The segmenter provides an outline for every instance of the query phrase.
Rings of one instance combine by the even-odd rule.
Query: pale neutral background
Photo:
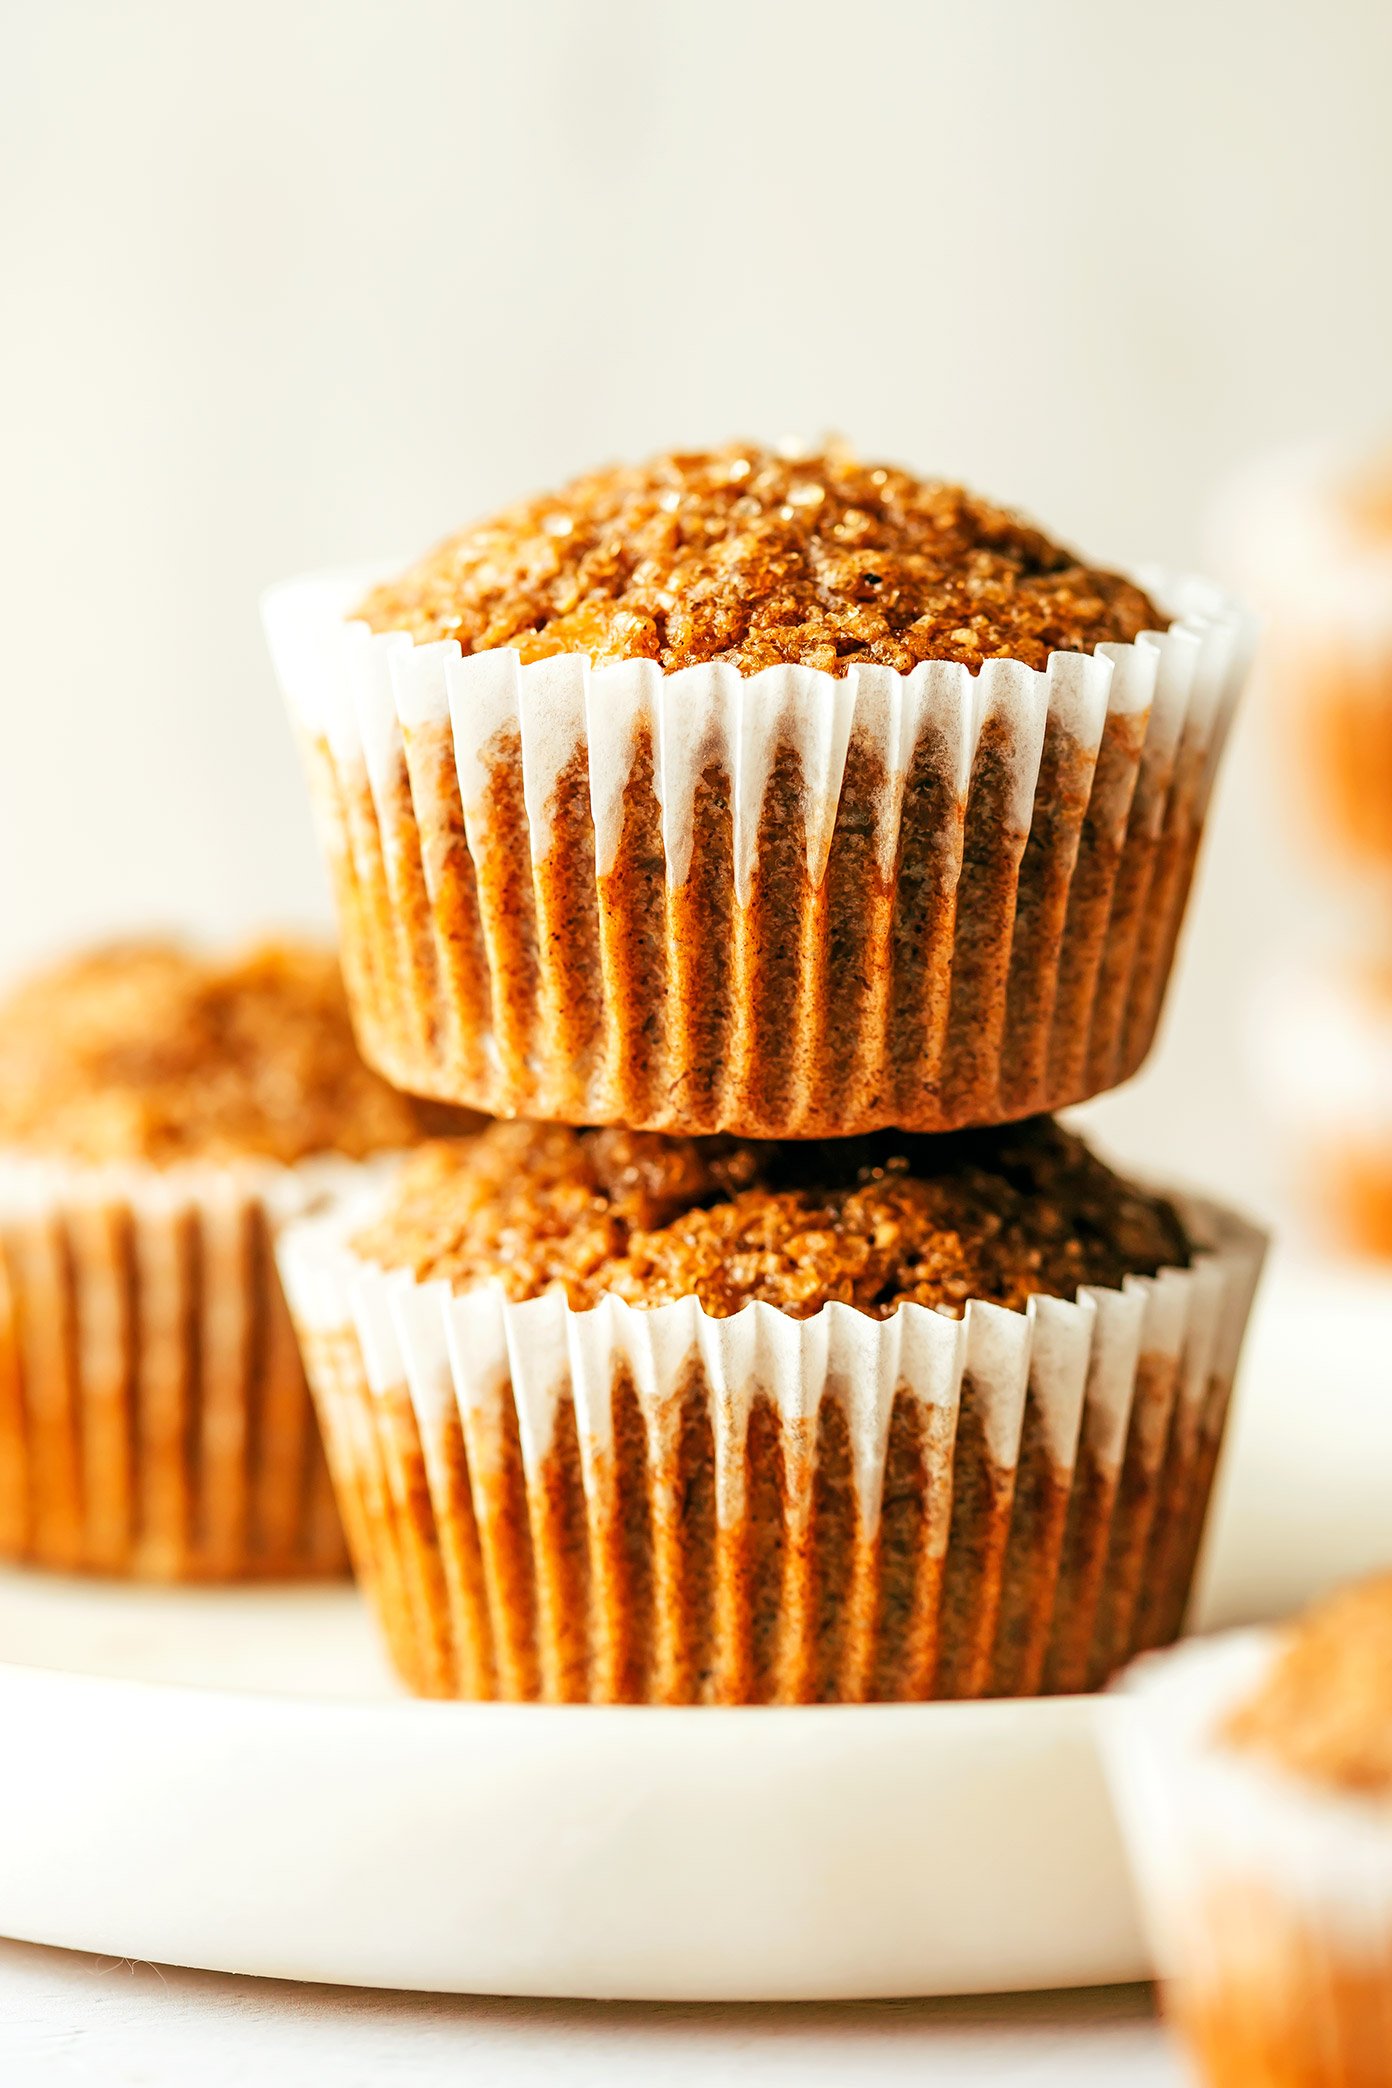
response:
[[[1096,555],[1195,561],[1211,485],[1238,460],[1291,437],[1385,426],[1392,355],[1392,11],[1379,0],[1177,0],[1162,10],[1095,0],[856,1],[521,0],[509,6],[454,0],[245,0],[235,9],[167,0],[9,2],[0,9],[0,568],[4,641],[0,757],[0,973],[82,935],[166,923],[222,934],[325,912],[299,778],[260,640],[255,601],[264,584],[302,568],[410,551],[486,506],[607,457],[749,433],[843,431],[862,447],[1013,499]],[[1262,1200],[1270,1188],[1265,1143],[1248,1105],[1238,1032],[1248,981],[1304,909],[1251,715],[1233,754],[1161,1059],[1101,1116],[1120,1150]]]

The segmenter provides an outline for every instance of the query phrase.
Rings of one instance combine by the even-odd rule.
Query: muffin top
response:
[[[1315,1605],[1285,1633],[1283,1646],[1259,1688],[1224,1722],[1223,1738],[1232,1746],[1327,1789],[1392,1805],[1392,1575],[1391,1571],[1343,1590]]]
[[[331,951],[271,943],[231,960],[202,959],[172,944],[149,942],[108,947],[73,959],[33,979],[0,1004],[0,1146],[90,1164],[133,1161],[162,1165],[193,1159],[256,1157],[287,1163],[328,1151],[355,1157],[413,1143],[422,1136],[468,1126],[466,1114],[416,1102],[395,1092],[362,1062],[353,1039],[338,963]]]
[[[954,485],[859,461],[840,445],[797,456],[736,443],[716,451],[673,453],[579,477],[560,491],[522,502],[447,539],[398,579],[374,589],[357,612],[376,632],[406,631],[417,641],[457,639],[465,654],[511,646],[526,662],[561,653],[587,654],[594,665],[649,658],[666,671],[722,660],[746,675],[786,662],[842,675],[854,664],[878,663],[906,673],[922,660],[956,660],[975,672],[987,658],[1008,657],[1042,669],[1053,650],[1090,651],[1104,641],[1128,642],[1164,621],[1145,593],[1114,573],[1091,569],[1021,518]]]
[[[958,1314],[972,1297],[1020,1308],[1034,1292],[1070,1296],[1080,1284],[1117,1285],[1126,1275],[1189,1262],[1191,1246],[1171,1206],[1126,1184],[1050,1119],[998,1130],[919,1138],[895,1132],[836,1141],[758,1142],[511,1123],[491,1125],[477,1140],[426,1145],[406,1163],[388,1210],[352,1243],[363,1258],[462,1288],[495,1279],[512,1300],[528,1299],[559,1283],[575,1309],[587,1309],[607,1293],[647,1307],[694,1295],[710,1316],[727,1317],[756,1300],[801,1318],[838,1299],[880,1319],[908,1301]]]

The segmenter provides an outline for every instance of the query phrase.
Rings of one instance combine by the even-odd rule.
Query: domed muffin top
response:
[[[148,942],[106,947],[68,961],[21,986],[0,1005],[0,1147],[90,1164],[130,1160],[163,1165],[185,1160],[259,1157],[286,1163],[328,1151],[358,1158],[473,1122],[466,1113],[417,1102],[394,1091],[364,1064],[353,1040],[337,958],[319,947],[268,944],[232,960],[200,958],[170,943]]]
[[[1317,1604],[1287,1629],[1274,1663],[1257,1690],[1224,1722],[1224,1741],[1283,1770],[1334,1791],[1392,1804],[1392,1573],[1385,1573],[1341,1590]]]
[[[1126,1275],[1189,1262],[1192,1246],[1170,1205],[1129,1185],[1049,1118],[996,1131],[919,1138],[895,1132],[837,1141],[756,1142],[511,1123],[492,1125],[474,1141],[430,1144],[407,1162],[388,1208],[352,1245],[367,1260],[464,1288],[494,1279],[517,1301],[560,1284],[573,1308],[585,1310],[607,1293],[647,1307],[694,1295],[708,1314],[725,1318],[758,1299],[803,1318],[836,1299],[882,1319],[907,1301],[958,1313],[973,1297],[1019,1308],[1036,1292],[1070,1297],[1082,1283],[1117,1285]]]
[[[419,641],[456,639],[466,654],[510,646],[527,662],[560,653],[586,654],[594,665],[649,658],[666,671],[722,660],[746,675],[791,662],[842,676],[853,665],[878,663],[906,673],[923,660],[958,661],[974,672],[989,658],[1011,658],[1041,669],[1053,650],[1090,651],[1104,641],[1128,642],[1164,621],[1143,591],[1114,573],[1090,568],[1021,518],[952,484],[860,461],[839,445],[797,456],[738,443],[715,451],[672,453],[579,477],[557,493],[527,500],[451,536],[401,576],[370,593],[357,612],[376,632],[403,630]]]

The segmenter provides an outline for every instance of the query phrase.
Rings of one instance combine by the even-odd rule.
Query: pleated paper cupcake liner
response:
[[[289,583],[265,605],[270,644],[305,750],[319,830],[335,882],[350,996],[364,1054],[397,1085],[497,1114],[756,1136],[848,1135],[888,1124],[929,1132],[1049,1111],[1117,1084],[1139,1066],[1154,1036],[1217,762],[1248,653],[1246,620],[1204,582],[1146,577],[1173,623],[1133,643],[1053,656],[1046,671],[990,660],[975,678],[957,663],[853,670],[843,678],[789,666],[747,678],[720,664],[664,675],[646,660],[594,669],[579,655],[524,664],[507,648],[463,658],[454,641],[422,645],[348,621],[362,576]]]
[[[798,1321],[761,1302],[720,1320],[689,1299],[642,1310],[612,1298],[579,1313],[557,1293],[511,1304],[494,1285],[459,1293],[363,1262],[345,1245],[381,1205],[375,1197],[289,1229],[279,1254],[353,1555],[402,1678],[421,1695],[560,1700],[745,1703],[1017,1695],[1097,1686],[1138,1647],[1168,1641],[1183,1615],[1262,1242],[1249,1226],[1209,1205],[1184,1208],[1208,1249],[1190,1267],[1061,1300],[1039,1296],[1023,1314],[974,1301],[960,1320],[910,1304],[882,1322],[838,1303]]]
[[[1392,1819],[1385,1808],[1318,1790],[1220,1744],[1216,1736],[1226,1713],[1258,1686],[1276,1648],[1274,1633],[1239,1633],[1196,1644],[1142,1664],[1107,1707],[1103,1730],[1108,1767],[1170,2011],[1212,2088],[1251,2081],[1291,2088],[1385,2088],[1392,2075]]]
[[[165,1581],[314,1576],[344,1571],[347,1556],[300,1357],[273,1258],[276,1227],[363,1176],[351,1163],[324,1158],[288,1168],[253,1161],[232,1167],[79,1166],[0,1155],[0,1559]]]

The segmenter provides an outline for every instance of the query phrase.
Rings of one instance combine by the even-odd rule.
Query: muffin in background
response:
[[[1270,1131],[1288,1158],[1292,1197],[1311,1236],[1358,1255],[1392,1261],[1392,963],[1319,960],[1272,977],[1259,999],[1252,1028],[1254,1062]]]
[[[1279,1632],[1230,1634],[1146,1661],[1123,1684],[1106,1728],[1109,1767],[1165,1989],[1166,2006],[1210,2088],[1385,2088],[1392,2077],[1392,1572],[1331,1596]]]
[[[1331,865],[1392,872],[1392,449],[1373,457],[1323,447],[1267,459],[1235,480],[1216,509],[1212,529],[1215,557],[1263,620],[1256,675],[1273,702],[1294,798],[1305,806],[1311,829]]]
[[[1190,1584],[1261,1241],[1230,1214],[1150,1194],[1125,1182],[1048,1119],[1000,1132],[783,1144],[499,1123],[469,1142],[428,1145],[387,1179],[283,1235],[280,1260],[356,1565],[403,1679],[426,1696],[724,1704],[1014,1695],[1097,1686],[1135,1650],[1176,1634]]]
[[[396,1085],[502,1115],[768,1138],[853,1135],[889,1125],[936,1132],[1054,1109],[1116,1085],[1145,1058],[1159,1016],[1213,777],[1247,654],[1244,619],[1204,582],[1131,580],[1087,565],[1018,517],[957,487],[859,461],[841,447],[793,455],[741,444],[597,472],[464,531],[365,597],[360,575],[293,583],[268,597],[265,620],[279,675],[301,733],[320,833],[337,889],[347,979],[364,1052]]]
[[[275,1268],[271,1237],[280,1223],[362,1176],[362,1162],[465,1119],[400,1097],[364,1065],[355,1048],[335,956],[318,948],[271,944],[234,959],[203,957],[161,942],[98,949],[29,980],[0,1004],[0,1558],[170,1580],[337,1572],[346,1558],[301,1366]]]

